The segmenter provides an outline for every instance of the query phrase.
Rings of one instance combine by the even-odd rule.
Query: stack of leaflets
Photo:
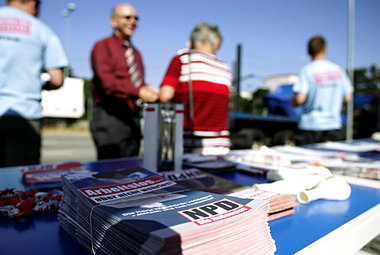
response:
[[[361,157],[367,153],[372,153],[378,149],[380,144],[372,142],[360,141],[358,142],[349,143],[337,142],[328,142],[312,145],[306,148],[304,147],[280,146],[272,147],[278,152],[293,158],[297,157],[301,158],[310,165],[323,166],[329,169],[333,174],[350,176],[368,179],[380,180],[380,160],[376,157]]]
[[[69,162],[64,162],[52,164],[34,165],[28,166],[21,169],[27,187],[35,188],[40,189],[45,189],[58,188],[62,187],[62,183],[61,178],[62,174],[76,172],[90,172],[82,163],[74,161]]]
[[[235,164],[224,160],[224,158],[215,156],[206,156],[194,153],[188,153],[190,154],[185,154],[183,158],[183,167],[186,168],[195,168],[200,169],[206,172],[213,173],[219,173],[233,171],[235,170]]]
[[[269,203],[268,221],[276,219],[293,214],[295,213],[294,207],[298,205],[296,198],[296,196],[289,194],[283,194],[267,191],[254,189],[254,188],[237,184],[231,181],[206,172],[204,172],[198,169],[187,169],[180,171],[160,172],[160,175],[190,189],[210,192],[243,198],[255,199],[268,201]]]
[[[159,172],[159,174],[165,178],[175,182],[180,185],[186,187],[190,189],[221,194],[231,193],[234,190],[243,188],[244,186],[231,181],[201,170],[194,168],[190,168],[179,171],[175,171]]]
[[[268,191],[253,189],[255,188],[246,188],[230,193],[227,195],[243,198],[255,199],[268,201],[269,203],[268,221],[269,221],[291,215],[295,213],[294,207],[298,205],[297,200],[295,195],[289,194],[282,194]]]
[[[63,176],[63,184],[64,195],[60,206],[59,215],[60,225],[90,251],[95,254],[244,254],[274,254],[276,249],[267,221],[267,215],[269,204],[265,201],[239,198],[204,192],[190,190],[147,170],[139,168],[106,172],[69,174]]]

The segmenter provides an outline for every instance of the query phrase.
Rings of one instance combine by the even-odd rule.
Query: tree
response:
[[[363,68],[354,70],[354,83],[355,93],[358,94],[378,94],[378,92],[380,88],[380,69],[379,69],[374,65],[370,66],[372,67],[367,68]]]
[[[354,107],[354,139],[365,138],[370,137],[374,132],[379,131],[380,126],[379,123],[379,107],[380,85],[380,71],[374,64],[368,68],[363,68],[354,70],[354,86],[355,90]]]

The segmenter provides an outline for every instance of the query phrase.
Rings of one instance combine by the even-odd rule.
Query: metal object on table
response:
[[[183,143],[183,131],[184,105],[181,103],[148,103],[144,105],[144,146],[143,167],[153,172],[172,170],[178,171],[182,169]]]

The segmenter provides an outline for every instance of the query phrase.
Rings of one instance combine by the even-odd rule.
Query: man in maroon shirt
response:
[[[111,23],[114,31],[112,36],[101,40],[96,43],[92,51],[91,58],[91,62],[94,75],[91,83],[94,103],[93,117],[91,123],[91,131],[97,150],[97,155],[98,159],[116,158],[124,157],[137,156],[139,152],[141,136],[139,108],[136,101],[153,102],[158,99],[158,90],[152,88],[146,85],[144,79],[144,70],[142,58],[137,49],[135,49],[130,40],[137,27],[138,21],[138,17],[136,11],[132,5],[124,3],[117,6],[112,10]]]

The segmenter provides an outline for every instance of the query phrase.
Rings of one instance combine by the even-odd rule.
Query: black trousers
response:
[[[140,148],[141,136],[140,118],[139,113],[132,113],[128,111],[121,113],[118,111],[115,113],[110,110],[105,108],[100,105],[95,105],[93,111],[93,116],[90,125],[92,135],[97,151],[97,160],[138,156]]]
[[[0,167],[17,166],[37,164],[40,164],[41,136],[41,120],[27,120],[21,117],[11,116],[0,116]]]
[[[297,136],[296,143],[298,145],[304,145],[309,144],[320,143],[330,141],[339,141],[344,140],[344,130],[340,129],[336,130],[316,131],[301,131],[301,135]]]

